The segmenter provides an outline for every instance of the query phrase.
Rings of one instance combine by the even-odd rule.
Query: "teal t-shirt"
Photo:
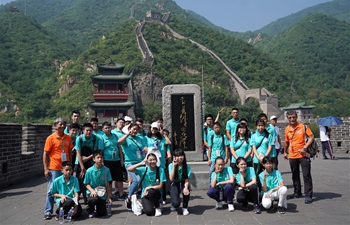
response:
[[[238,157],[244,157],[247,153],[248,151],[252,149],[251,146],[251,139],[249,138],[247,143],[244,138],[242,139],[238,139],[237,142],[235,138],[232,138],[230,144],[230,148],[233,148],[235,151]],[[247,156],[249,157],[245,160],[248,162],[250,162],[252,161],[251,156]],[[232,156],[231,163],[236,163],[236,159]]]
[[[267,139],[264,131],[261,135],[257,130],[252,136],[251,139],[251,143],[252,147],[254,145],[256,146],[260,144],[261,142],[261,144],[257,150],[258,155],[263,154],[265,157],[268,149],[268,146],[274,146],[274,143],[272,135],[268,135]],[[258,158],[254,155],[253,163],[258,164],[259,164],[259,162]]]
[[[225,147],[229,145],[229,142],[225,134],[224,137],[224,142],[223,144],[222,134],[216,134],[215,132],[211,134],[208,139],[208,144],[212,149],[211,155],[210,158],[213,163],[217,157],[222,157],[224,160],[226,156]]]
[[[149,166],[145,167],[137,167],[135,171],[135,174],[140,176],[140,179],[142,179],[147,167],[147,171],[142,182],[142,191],[141,198],[143,197],[145,188],[151,186],[155,186],[156,184],[156,169],[153,170],[153,172]],[[159,168],[159,182],[166,182],[166,178],[165,173],[163,168]],[[162,190],[158,190],[161,192],[162,194]],[[163,185],[165,185],[164,183]]]
[[[267,173],[269,175],[266,177],[266,181],[267,191],[265,192],[263,190],[263,193],[266,193],[270,190],[274,188],[279,186],[282,181],[283,183],[283,179],[281,174],[280,171],[272,169],[274,170],[269,174],[266,171],[266,170],[260,173],[259,176],[260,182],[263,187],[264,175],[264,173]]]
[[[273,141],[275,144],[277,137],[276,130],[274,126],[270,124],[268,124],[267,129],[268,133],[269,131],[269,136],[271,135],[273,139]],[[277,155],[276,149],[274,144],[273,146],[272,147],[272,148],[271,152],[269,156],[272,157],[276,157]]]
[[[102,130],[98,130],[97,132],[93,130],[93,134],[99,137],[103,135],[104,133]]]
[[[253,167],[247,167],[246,169],[246,173],[244,177],[245,184],[246,184],[252,181],[253,178],[256,178],[256,175]],[[236,176],[236,184],[239,185],[240,185],[241,179],[241,173],[239,172]]]
[[[117,129],[114,129],[110,132],[114,134],[119,138],[117,139],[119,139],[126,134],[124,132]]]
[[[158,148],[159,151],[161,155],[160,159],[159,157],[160,163],[160,167],[164,169],[165,167],[165,151],[164,146],[166,143],[165,138],[162,138],[160,141],[159,139],[155,137],[150,137],[146,136],[144,137],[146,142],[147,147],[151,147],[154,148],[154,147]]]
[[[75,142],[76,143],[75,147],[76,151],[81,151],[82,147],[86,146],[90,148],[92,150],[91,154],[93,154],[94,151],[100,149],[98,150],[102,150],[104,149],[104,145],[102,140],[100,137],[93,134],[90,136],[89,140],[87,140],[85,134],[83,134],[81,135],[76,137]],[[79,164],[78,159],[78,157],[76,157],[75,164],[77,165]],[[92,163],[93,165],[93,160]]]
[[[178,171],[178,178],[174,181],[176,182],[180,182],[184,181],[182,177],[183,169],[183,164],[182,166],[178,166],[177,171],[178,169],[177,173]],[[189,164],[187,164],[187,174],[189,180],[191,176],[191,169]],[[170,163],[168,167],[169,174],[170,172],[171,174],[171,172],[173,169],[173,163]]]
[[[145,146],[147,146],[145,139],[140,136],[134,136],[136,137],[128,136],[122,145],[122,149],[124,154],[124,158],[125,164],[126,167],[130,165],[136,164],[142,161],[143,159],[143,155],[142,151]]]
[[[233,172],[231,167],[224,167],[222,172],[220,172],[217,174],[216,181],[217,183],[220,182],[231,180],[229,179],[234,176]],[[214,172],[213,171],[211,175],[211,179],[212,181],[215,175],[215,171]],[[224,188],[226,184],[223,185],[222,184],[220,188]]]
[[[105,134],[104,133],[101,137],[103,141],[104,145],[103,151],[104,153],[104,157],[103,157],[105,161],[119,161],[120,159],[118,144],[118,139],[116,135],[112,133],[111,132],[111,136],[109,137]]]
[[[213,129],[210,127],[205,127],[207,128],[203,128],[202,133],[202,140],[207,142],[208,144],[208,137],[211,136],[212,133],[214,133]],[[208,150],[208,148],[205,149]]]
[[[64,175],[62,175],[58,177],[53,181],[51,192],[53,194],[60,194],[65,195],[72,199],[74,198],[74,193],[78,193],[80,190],[79,186],[79,182],[77,178],[71,175],[68,182],[67,183],[64,179]],[[61,198],[57,197],[56,196],[55,201],[58,207],[60,204]]]
[[[105,166],[103,166],[99,169],[95,167],[97,166],[95,165],[91,167],[86,171],[86,172],[83,184],[88,184],[94,189],[98,186],[102,186],[106,187],[107,183],[112,181],[110,170]],[[107,190],[106,193],[101,199],[106,200],[107,194]],[[90,192],[87,188],[85,193],[90,194]]]
[[[226,126],[226,130],[230,130],[231,139],[233,139],[235,136],[236,132],[236,128],[239,123],[240,123],[240,119],[239,118],[236,122],[233,118],[231,119],[228,121],[227,120]]]

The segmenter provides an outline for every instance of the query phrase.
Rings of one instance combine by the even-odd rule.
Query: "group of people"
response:
[[[218,121],[221,112],[220,110],[215,120],[212,114],[205,115],[205,126],[203,129],[203,153],[208,162],[210,181],[210,187],[207,193],[208,196],[216,201],[216,208],[222,208],[222,200],[227,202],[229,211],[234,211],[233,197],[238,186],[238,191],[236,197],[236,201],[242,204],[242,209],[247,209],[249,202],[253,203],[253,212],[257,214],[261,213],[260,204],[266,209],[273,207],[273,201],[278,200],[277,212],[283,214],[287,208],[287,188],[284,183],[281,173],[278,170],[278,153],[284,152],[284,158],[289,161],[294,189],[294,193],[290,198],[301,198],[300,165],[303,173],[305,194],[305,203],[308,204],[312,203],[313,190],[311,172],[311,162],[307,150],[314,139],[313,135],[309,127],[297,121],[297,113],[294,111],[288,111],[287,116],[289,123],[285,130],[285,134],[284,138],[285,142],[284,149],[282,150],[280,131],[277,125],[277,116],[271,116],[269,125],[267,122],[267,114],[261,113],[255,122],[256,128],[255,132],[250,131],[247,125],[248,121],[244,118],[239,118],[239,109],[233,108],[231,112],[232,119],[227,121],[225,135],[221,131],[221,125]],[[230,162],[229,167],[224,167],[228,162]],[[305,142],[306,136],[308,141]]]
[[[171,194],[171,210],[175,212],[181,203],[179,195],[183,195],[182,208],[182,215],[189,215],[188,204],[190,196],[190,186],[189,181],[191,174],[191,169],[186,160],[185,152],[181,149],[170,150],[171,141],[168,136],[170,131],[163,129],[163,122],[161,118],[152,123],[148,133],[143,128],[143,120],[139,117],[134,124],[131,117],[118,118],[115,122],[116,126],[113,130],[111,123],[107,122],[102,123],[102,127],[100,131],[98,118],[91,118],[89,123],[79,125],[80,111],[73,111],[71,115],[72,122],[68,127],[64,118],[57,118],[54,122],[55,132],[48,137],[45,143],[43,157],[44,173],[48,182],[44,219],[52,219],[55,198],[57,206],[55,219],[59,221],[59,211],[63,210],[65,216],[73,208],[72,218],[77,218],[81,216],[82,210],[79,200],[86,204],[89,218],[105,216],[111,208],[113,198],[125,201],[126,209],[131,210],[131,198],[133,194],[140,193],[144,213],[149,216],[162,216],[161,205],[165,204],[167,192]],[[123,183],[127,177],[129,184],[129,191],[126,195],[123,190]],[[113,194],[113,182],[115,189]]]
[[[170,210],[175,212],[181,203],[179,194],[182,194],[182,215],[189,215],[188,204],[190,197],[190,185],[191,169],[186,160],[185,152],[180,148],[171,150],[171,141],[169,137],[169,131],[163,128],[163,122],[161,118],[152,123],[148,132],[143,129],[143,122],[142,118],[137,118],[135,124],[131,117],[118,118],[115,122],[115,130],[109,122],[103,122],[100,131],[98,118],[91,118],[89,123],[79,125],[80,111],[73,111],[71,117],[73,122],[67,127],[65,119],[57,118],[54,122],[55,132],[48,137],[45,143],[43,157],[44,173],[48,182],[44,219],[52,219],[54,199],[56,199],[57,209],[55,219],[58,219],[58,213],[61,208],[66,215],[73,208],[73,217],[79,217],[82,213],[82,208],[79,202],[80,198],[87,205],[86,209],[90,218],[103,216],[107,215],[112,203],[113,195],[119,200],[123,200],[128,210],[132,209],[131,199],[134,194],[139,193],[144,213],[149,216],[161,216],[167,193],[170,194],[171,200]],[[248,130],[247,120],[239,117],[239,112],[238,108],[232,108],[232,118],[226,124],[226,133],[222,134],[221,125],[218,121],[219,115],[214,119],[211,113],[205,116],[205,126],[203,130],[203,148],[209,167],[208,196],[216,201],[216,209],[223,208],[223,201],[227,202],[229,212],[234,210],[234,194],[237,189],[236,201],[242,204],[242,209],[247,209],[249,202],[253,203],[253,210],[256,214],[261,213],[260,204],[267,209],[273,207],[273,201],[278,199],[278,213],[285,213],[287,206],[287,189],[278,168],[278,155],[282,146],[276,116],[270,117],[270,124],[267,124],[267,115],[263,113],[259,115],[256,121],[256,131],[252,132]],[[309,127],[297,121],[297,112],[288,110],[287,115],[290,124],[286,127],[285,132],[284,158],[289,160],[292,176],[294,191],[293,197],[297,198],[302,196],[299,167],[301,166],[303,173],[306,205],[312,203],[313,190],[310,164],[307,149],[313,140],[313,135]],[[123,182],[127,177],[129,184],[129,190],[126,195],[123,190]],[[305,136],[309,138],[305,143]],[[113,182],[115,189],[113,193]]]

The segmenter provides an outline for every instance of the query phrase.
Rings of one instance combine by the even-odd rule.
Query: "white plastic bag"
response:
[[[142,204],[137,200],[137,195],[135,194],[134,193],[131,197],[131,202],[132,210],[136,216],[140,216],[142,214],[143,208]]]

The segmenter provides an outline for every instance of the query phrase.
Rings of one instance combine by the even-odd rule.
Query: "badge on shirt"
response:
[[[67,153],[63,152],[61,154],[61,161],[63,162],[67,161],[66,154]]]
[[[216,150],[216,156],[219,157],[222,155],[220,153],[222,152],[220,150]]]

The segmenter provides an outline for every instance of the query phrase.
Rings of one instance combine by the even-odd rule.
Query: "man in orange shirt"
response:
[[[311,164],[310,155],[306,151],[308,146],[313,142],[314,136],[312,132],[308,126],[306,127],[306,131],[303,123],[297,122],[297,115],[296,111],[288,111],[287,116],[289,123],[285,130],[284,158],[289,160],[291,170],[292,174],[292,178],[294,189],[294,194],[290,197],[297,198],[302,196],[301,190],[300,173],[299,164],[301,167],[304,181],[305,203],[308,204],[312,203],[313,187],[311,173]],[[308,136],[308,140],[305,144],[305,135]]]
[[[44,174],[47,179],[48,183],[47,189],[46,204],[44,212],[44,219],[47,220],[51,219],[53,210],[54,199],[51,192],[52,185],[54,180],[58,177],[62,175],[61,169],[62,167],[62,162],[70,161],[70,155],[69,153],[73,146],[71,138],[69,135],[63,134],[66,127],[66,121],[61,118],[57,118],[54,122],[54,126],[56,130],[54,133],[47,137],[44,148],[43,157]]]

